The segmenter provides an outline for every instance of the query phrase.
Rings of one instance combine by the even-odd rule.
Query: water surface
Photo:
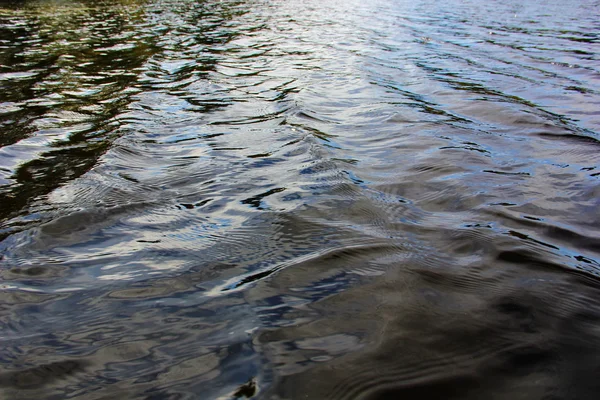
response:
[[[85,1],[33,0],[0,3],[0,396],[9,399],[474,399],[595,399],[600,391],[600,22],[598,1],[440,1],[116,0]]]

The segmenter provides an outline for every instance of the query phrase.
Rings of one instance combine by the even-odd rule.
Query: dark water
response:
[[[600,1],[501,0],[253,1],[134,0],[58,1],[3,2],[0,8],[0,366],[1,399],[452,399],[598,399],[600,387]]]

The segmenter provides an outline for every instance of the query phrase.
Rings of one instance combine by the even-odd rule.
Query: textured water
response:
[[[7,399],[474,399],[597,399],[600,389],[600,7],[599,1],[470,0],[280,1],[108,0],[78,1],[39,0],[0,3],[0,397]]]

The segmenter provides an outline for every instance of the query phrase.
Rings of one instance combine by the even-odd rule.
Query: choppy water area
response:
[[[25,399],[596,399],[600,390],[600,73],[600,3],[596,1],[392,1],[233,1],[151,0],[47,1],[3,2],[0,8],[0,364],[0,398]]]

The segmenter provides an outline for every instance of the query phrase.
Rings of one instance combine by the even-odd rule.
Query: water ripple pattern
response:
[[[434,399],[597,399],[600,362],[600,4],[597,0],[563,1],[304,0],[13,0],[0,3],[0,395],[9,399]]]

